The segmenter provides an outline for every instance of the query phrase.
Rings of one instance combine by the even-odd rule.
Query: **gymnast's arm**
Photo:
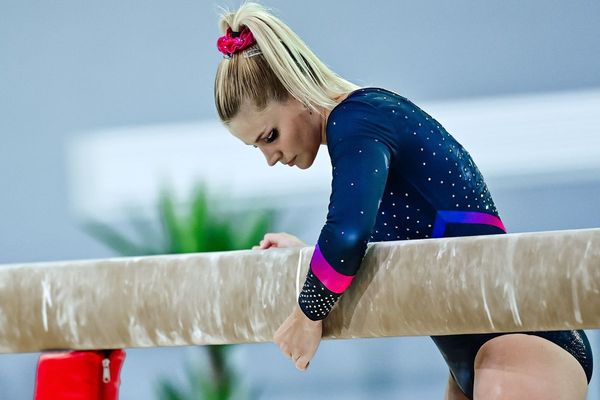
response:
[[[346,106],[343,115],[330,115],[330,121],[334,118],[335,123],[328,123],[328,140],[333,170],[332,190],[326,223],[322,230],[313,254],[305,283],[298,299],[299,305],[306,316],[314,321],[324,319],[340,296],[350,284],[360,265],[375,223],[379,207],[388,176],[390,160],[394,151],[379,133],[383,124],[375,124],[369,117],[377,120],[377,115],[372,108],[365,109],[363,104]]]

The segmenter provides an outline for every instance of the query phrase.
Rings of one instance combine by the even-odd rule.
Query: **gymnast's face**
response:
[[[315,112],[310,113],[309,109],[291,96],[286,102],[270,102],[264,110],[259,111],[253,103],[249,101],[244,102],[239,112],[229,123],[229,128],[232,134],[248,145],[253,145],[262,151],[270,167],[279,162],[291,166],[295,165],[302,169],[307,169],[312,165],[319,149],[320,144],[326,143],[323,128],[324,117]]]

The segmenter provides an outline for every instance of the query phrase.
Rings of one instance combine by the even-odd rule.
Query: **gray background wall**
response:
[[[83,233],[67,208],[65,144],[70,138],[92,130],[125,125],[141,125],[215,118],[212,96],[212,79],[220,57],[214,45],[217,37],[217,7],[212,1],[82,2],[4,1],[0,1],[0,226],[0,263],[103,257],[113,254]],[[467,1],[442,2],[272,1],[267,3],[337,72],[361,85],[380,85],[401,93],[416,102],[517,93],[556,91],[600,86],[600,1],[502,1],[478,3]],[[375,389],[381,381],[404,387],[414,381],[407,363],[424,358],[436,359],[431,345],[411,337],[402,340],[380,339],[335,350],[343,342],[323,346],[323,364],[334,369],[341,351],[359,360],[366,353],[381,353],[377,374],[355,376],[355,386],[365,382]],[[498,194],[498,202],[505,205],[507,215],[543,198],[556,219],[556,207],[574,215],[573,220],[529,220],[520,230],[561,229],[600,225],[595,205],[600,195],[600,188],[576,187],[577,192],[588,197],[584,206],[590,213],[575,212],[572,205],[548,193],[525,191]],[[0,398],[17,399],[31,397],[35,355],[0,356]],[[285,362],[265,344],[239,350],[239,362],[251,370],[247,375],[263,381],[273,367],[284,368]],[[147,351],[134,375],[151,370],[149,359],[165,360],[170,349]],[[128,398],[146,398],[151,389],[147,383],[145,388],[124,388]],[[290,382],[292,388],[304,387],[289,370],[271,381]],[[438,367],[431,381],[445,379],[444,371]],[[403,355],[394,360],[383,357],[392,349]],[[322,387],[318,374],[323,365],[312,372],[317,386]],[[257,357],[271,366],[256,367]],[[135,371],[135,350],[128,365]],[[570,201],[581,201],[581,197],[573,196]],[[238,5],[233,1],[219,5]],[[431,389],[437,395],[440,387]]]
[[[194,120],[215,116],[212,95],[212,82],[219,55],[214,46],[218,33],[215,3],[211,1],[89,2],[67,1],[47,2],[0,1],[0,135],[0,187],[5,189],[0,199],[0,262],[48,260],[106,255],[106,251],[80,233],[66,211],[64,145],[68,136],[103,127]],[[269,3],[334,70],[362,85],[381,85],[399,92],[416,101],[600,86],[599,1],[504,1],[477,3],[461,0],[453,2],[411,2],[373,1],[369,2],[273,1]]]

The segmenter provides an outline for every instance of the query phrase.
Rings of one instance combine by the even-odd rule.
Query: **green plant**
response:
[[[130,215],[129,224],[138,240],[131,239],[107,224],[93,221],[85,223],[83,227],[86,232],[121,255],[130,256],[237,250],[250,248],[259,242],[272,225],[275,214],[271,209],[252,215],[220,211],[216,209],[216,200],[210,201],[203,187],[199,186],[194,190],[187,212],[178,212],[174,195],[168,190],[162,190],[159,197],[158,212],[161,227],[158,231],[143,218],[135,214]],[[185,366],[189,387],[185,390],[180,389],[174,384],[164,379],[159,382],[158,393],[160,399],[171,400],[223,400],[230,399],[235,392],[238,397],[252,398],[256,396],[256,392],[241,394],[238,382],[234,373],[227,364],[228,345],[206,346],[210,367],[209,378],[204,375],[202,369],[198,364]]]

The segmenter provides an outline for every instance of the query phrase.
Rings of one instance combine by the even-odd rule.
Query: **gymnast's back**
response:
[[[333,169],[332,192],[326,224],[319,239],[319,249],[338,271],[352,275],[356,273],[355,264],[348,259],[335,263],[352,248],[356,248],[356,238],[366,241],[408,240],[458,236],[501,234],[506,232],[482,175],[469,154],[437,121],[406,98],[382,88],[363,88],[353,92],[332,110],[327,123],[327,142]],[[473,395],[474,363],[478,351],[484,343],[502,333],[432,336],[433,340],[442,354],[457,385],[470,399]],[[584,330],[523,332],[550,340],[574,356],[581,363],[589,383],[593,369],[591,348]],[[345,239],[336,240],[340,230]],[[360,257],[364,254],[362,248],[355,256]],[[338,229],[328,229],[328,224],[335,225]]]
[[[354,231],[351,236],[365,237],[365,231],[369,231],[368,241],[406,240],[440,237],[506,233],[484,179],[467,151],[436,120],[405,97],[381,88],[362,88],[351,93],[332,110],[327,122],[327,142],[333,170],[332,192],[328,220],[336,221],[351,220]],[[359,221],[364,221],[364,226],[360,226]]]

